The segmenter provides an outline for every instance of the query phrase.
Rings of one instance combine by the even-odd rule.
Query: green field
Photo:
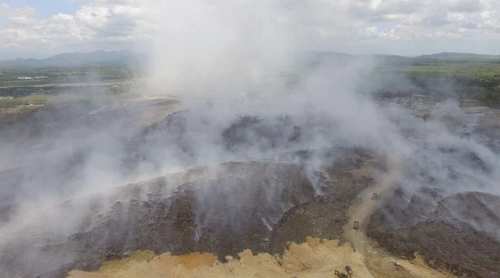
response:
[[[0,97],[0,109],[14,108],[22,106],[41,106],[45,105],[48,101],[49,97],[45,95],[29,95],[31,96],[15,97]]]
[[[461,98],[467,98],[480,100],[484,105],[497,107],[500,106],[500,58],[496,56],[474,55],[455,57],[449,55],[442,57],[435,55],[423,57],[418,57],[411,59],[406,58],[398,60],[391,57],[391,61],[379,63],[378,70],[389,79],[393,73],[394,74],[406,76],[414,84],[420,87],[430,93],[442,93],[436,88],[445,84],[448,85],[450,92]]]
[[[401,76],[405,76],[423,92],[437,95],[445,93],[447,98],[454,94],[461,98],[478,99],[485,105],[500,107],[500,56],[452,53],[441,53],[432,55],[413,57],[391,56],[383,55],[373,56],[378,61],[375,73],[384,79],[397,81]],[[141,67],[134,64],[113,63],[115,64],[98,64],[83,66],[47,66],[33,67],[13,66],[0,68],[0,97],[15,97],[0,99],[0,108],[16,106],[29,105],[38,98],[42,96],[53,96],[62,93],[85,94],[84,86],[71,88],[70,84],[89,84],[102,82],[91,90],[107,90],[114,93],[123,91],[124,81],[141,78]],[[318,61],[322,61],[330,59],[335,62],[345,63],[360,58],[352,55],[333,53],[318,53],[311,56]],[[447,91],[442,88],[443,84],[449,87]],[[391,90],[390,86],[380,90]],[[290,69],[292,77],[295,69]],[[33,95],[36,96],[33,100],[29,98]]]
[[[405,72],[410,75],[419,75],[442,76],[475,80],[486,83],[491,82],[500,82],[500,64],[494,63],[481,63],[477,64],[471,63],[460,64],[452,63],[443,63],[423,64],[412,65],[404,69]]]
[[[28,69],[5,69],[0,72],[0,87],[17,87],[38,85],[87,82],[94,82],[116,80],[125,80],[133,78],[135,76],[133,71],[127,67],[123,66],[101,66],[97,67],[58,68],[57,67]],[[27,77],[30,80],[22,80]]]

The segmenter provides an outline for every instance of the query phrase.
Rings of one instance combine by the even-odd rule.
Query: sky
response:
[[[303,49],[344,52],[358,54],[393,54],[410,56],[441,52],[469,52],[491,54],[500,54],[500,1],[496,0],[271,0],[290,10],[298,30],[304,38]],[[24,58],[31,57],[39,58],[65,52],[74,52],[102,50],[146,49],[155,35],[155,31],[161,24],[152,19],[152,7],[161,2],[177,2],[173,0],[0,0],[0,59]],[[210,0],[215,5],[223,0]],[[242,2],[250,2],[256,0],[234,0]],[[155,10],[156,15],[162,11]]]
[[[34,9],[38,15],[46,17],[58,13],[72,13],[76,11],[80,7],[80,3],[76,0],[4,0],[3,3],[8,6],[12,9],[17,9],[25,7],[30,7]]]

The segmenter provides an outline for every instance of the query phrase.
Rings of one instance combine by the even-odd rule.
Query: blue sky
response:
[[[3,2],[7,3],[10,7],[17,8],[27,7],[28,6],[34,8],[36,11],[37,15],[44,17],[60,12],[65,13],[71,13],[77,10],[79,6],[78,0],[4,0]]]

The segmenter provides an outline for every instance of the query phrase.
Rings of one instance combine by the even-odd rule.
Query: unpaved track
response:
[[[375,242],[368,238],[366,230],[370,217],[382,202],[391,197],[401,176],[401,172],[402,162],[396,157],[390,157],[387,162],[388,166],[387,172],[378,176],[376,184],[361,192],[348,211],[349,222],[344,226],[344,231],[343,238],[351,244],[353,249],[363,256],[366,269],[353,277],[374,278],[400,277],[402,278],[419,277],[423,278],[444,277],[454,277],[453,275],[430,268],[419,258],[413,261],[402,260],[392,257],[383,250],[377,246]],[[357,229],[353,228],[358,225]]]
[[[366,235],[366,228],[370,217],[381,202],[381,200],[388,198],[391,194],[400,176],[400,162],[395,158],[390,158],[388,162],[388,172],[380,175],[377,179],[377,183],[373,186],[371,186],[362,192],[353,203],[348,212],[349,221],[344,228],[344,238],[350,242],[355,250],[365,254],[370,251],[372,244]],[[359,222],[359,229],[354,229],[355,222]]]
[[[400,178],[400,161],[393,158],[388,163],[388,171],[376,177],[376,183],[361,193],[348,212],[349,220],[344,229],[343,239],[351,244],[340,245],[338,241],[326,241],[308,238],[304,244],[291,244],[283,256],[274,256],[270,254],[253,254],[248,250],[241,253],[237,258],[226,263],[218,263],[216,255],[195,253],[182,256],[173,256],[169,253],[158,256],[152,254],[146,259],[127,258],[123,260],[108,262],[97,272],[93,273],[73,271],[69,274],[68,278],[133,278],[146,277],[150,278],[171,277],[201,278],[238,277],[246,278],[265,277],[302,278],[346,277],[339,274],[345,271],[347,265],[352,271],[352,278],[438,278],[455,277],[449,274],[435,270],[429,267],[420,259],[410,261],[394,258],[385,252],[366,236],[366,227],[370,217],[383,200],[390,197]],[[360,227],[356,231],[353,227],[355,221],[360,221]],[[378,198],[372,198],[374,194],[378,194]]]

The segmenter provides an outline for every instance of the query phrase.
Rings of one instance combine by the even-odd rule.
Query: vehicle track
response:
[[[352,277],[375,278],[399,277],[404,278],[414,277],[417,278],[434,278],[454,277],[453,275],[433,269],[426,265],[422,259],[418,257],[416,260],[410,261],[395,258],[382,249],[372,240],[367,235],[366,229],[371,216],[379,206],[379,205],[392,196],[400,178],[402,171],[402,161],[396,156],[387,158],[387,172],[380,174],[376,179],[375,185],[371,186],[360,193],[351,206],[348,211],[348,222],[344,227],[344,231],[343,238],[351,244],[352,248],[363,256],[366,269],[358,270],[358,274]]]

